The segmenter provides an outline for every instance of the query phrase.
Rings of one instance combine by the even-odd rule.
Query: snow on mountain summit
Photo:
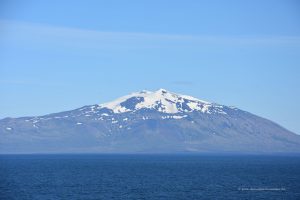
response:
[[[118,113],[131,112],[142,109],[151,109],[156,110],[163,113],[177,113],[197,111],[205,113],[216,113],[227,114],[222,110],[223,106],[204,101],[190,96],[173,93],[168,91],[164,89],[160,89],[153,92],[144,90],[140,92],[136,92],[122,97],[115,100],[111,102],[98,105],[101,107],[111,109],[114,113]]]

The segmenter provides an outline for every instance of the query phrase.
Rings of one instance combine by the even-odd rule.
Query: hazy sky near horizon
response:
[[[226,105],[232,105],[269,119],[278,123],[288,129],[300,134],[300,2],[296,0],[208,1],[188,0],[184,1],[168,0],[143,1],[139,0],[117,1],[76,1],[0,0],[0,118],[11,117],[40,115],[73,109],[86,105],[106,102],[135,91],[164,88],[171,91]]]

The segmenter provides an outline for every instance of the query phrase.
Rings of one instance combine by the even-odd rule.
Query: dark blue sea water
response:
[[[5,155],[1,155],[0,160],[0,200],[13,199],[19,200],[26,199],[30,200],[41,199],[149,199],[275,199],[300,199],[300,157],[292,156],[224,156],[192,155]]]

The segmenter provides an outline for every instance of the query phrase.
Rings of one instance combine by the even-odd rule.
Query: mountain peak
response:
[[[169,92],[165,89],[161,88],[156,91],[154,92],[159,93],[165,93]]]
[[[159,89],[153,92],[144,90],[140,92],[136,92],[122,97],[115,100],[111,102],[100,104],[101,107],[111,109],[115,113],[134,112],[138,110],[145,109],[149,109],[154,110],[165,113],[178,113],[198,111],[205,113],[214,113],[216,112],[224,114],[226,113],[222,109],[223,106],[215,104],[198,99],[191,96],[183,95],[170,92],[165,89]]]

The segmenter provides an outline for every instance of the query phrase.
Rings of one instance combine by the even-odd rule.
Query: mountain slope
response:
[[[142,152],[146,153],[163,152],[225,152],[248,153],[300,153],[300,136],[291,132],[270,121],[236,108],[203,101],[189,96],[177,94],[161,89],[154,92],[144,91],[128,95],[108,103],[97,105],[85,106],[81,108],[69,111],[36,117],[6,118],[0,121],[0,153],[82,153],[86,152],[93,153],[133,153]]]

